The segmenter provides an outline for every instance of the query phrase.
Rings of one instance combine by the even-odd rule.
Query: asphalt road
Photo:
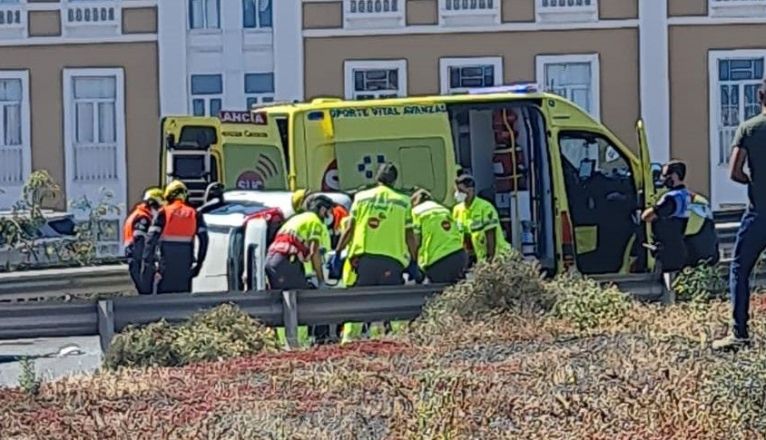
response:
[[[90,373],[97,369],[101,361],[101,354],[98,337],[78,337],[74,338],[44,338],[29,340],[0,341],[0,387],[17,387],[21,368],[19,358],[28,357],[34,362],[38,376],[46,381],[80,373]]]

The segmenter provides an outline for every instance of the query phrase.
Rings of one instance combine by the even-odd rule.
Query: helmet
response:
[[[305,198],[307,191],[304,189],[293,192],[291,200],[292,202],[292,206],[294,211],[299,211],[302,205]]]
[[[143,201],[148,202],[155,203],[158,205],[162,204],[164,200],[164,197],[162,189],[158,187],[151,187],[146,190],[143,197]]]
[[[178,180],[174,180],[166,186],[165,190],[164,195],[165,200],[170,201],[179,199],[186,200],[188,192],[186,185],[182,181]]]

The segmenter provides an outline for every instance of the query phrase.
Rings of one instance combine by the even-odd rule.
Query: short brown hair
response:
[[[418,189],[411,197],[412,206],[416,206],[424,202],[432,200],[432,195],[427,190],[423,189]]]
[[[667,174],[676,174],[680,180],[684,180],[686,176],[686,164],[679,160],[672,160],[668,162],[662,167],[667,169]]]

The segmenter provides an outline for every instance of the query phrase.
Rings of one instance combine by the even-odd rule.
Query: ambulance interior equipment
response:
[[[515,101],[511,103],[500,102],[448,104],[455,153],[460,169],[475,176],[477,195],[493,202],[498,211],[502,228],[509,242],[526,257],[538,259],[544,268],[555,268],[555,261],[551,174],[544,118],[537,105],[532,102]]]
[[[217,159],[212,153],[212,147],[219,142],[218,131],[211,118],[205,118],[212,121],[200,121],[198,125],[190,125],[182,127],[178,138],[173,134],[168,134],[164,140],[167,149],[165,173],[168,181],[176,179],[183,181],[187,186],[189,193],[189,202],[194,206],[199,206],[203,202],[205,190],[210,183],[219,180]]]

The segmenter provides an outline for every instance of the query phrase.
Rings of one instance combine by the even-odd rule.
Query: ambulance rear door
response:
[[[196,206],[202,203],[207,186],[211,183],[219,180],[219,166],[215,154],[216,146],[219,142],[219,122],[217,118],[181,116],[163,118],[162,123],[163,145],[161,157],[161,184],[164,185],[173,180],[180,180],[185,183],[189,191],[189,202]]]
[[[335,152],[339,184],[343,190],[359,189],[373,184],[376,171],[380,164],[392,161],[399,170],[398,189],[408,192],[420,187],[429,190],[437,201],[448,203],[452,200],[450,191],[455,172],[455,161],[449,119],[446,107],[443,103],[425,103],[420,103],[346,108],[334,110],[333,119],[335,134]]]
[[[233,112],[223,111],[221,115],[221,141],[223,181],[226,189],[253,190],[287,190],[287,176],[284,156],[278,128],[272,117],[260,112]]]

